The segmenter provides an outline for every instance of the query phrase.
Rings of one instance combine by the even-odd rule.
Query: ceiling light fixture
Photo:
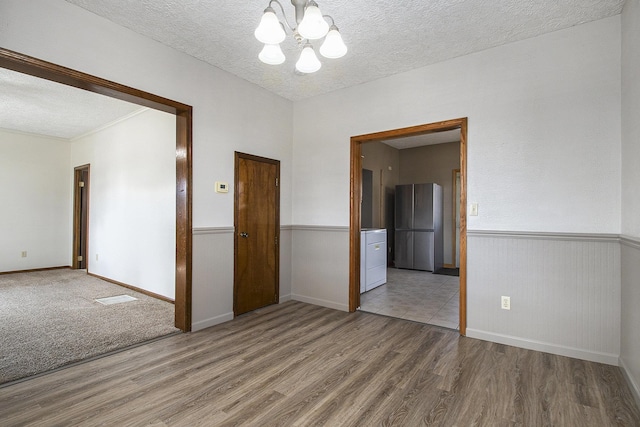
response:
[[[347,48],[331,16],[322,14],[316,2],[312,0],[290,0],[295,9],[296,26],[291,26],[288,21],[283,7],[278,0],[270,0],[267,8],[265,9],[259,25],[254,34],[257,39],[265,45],[258,56],[261,61],[270,65],[279,65],[285,61],[285,57],[280,47],[280,43],[286,39],[285,25],[278,18],[271,4],[275,3],[280,7],[285,24],[291,31],[301,49],[301,53],[296,65],[296,70],[302,73],[312,73],[318,71],[321,67],[321,63],[318,59],[311,41],[325,38],[319,50],[322,56],[332,59],[340,58],[346,54]],[[327,22],[327,18],[331,21],[331,25]]]

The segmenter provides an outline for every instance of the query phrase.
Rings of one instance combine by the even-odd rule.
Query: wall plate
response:
[[[228,193],[228,184],[225,182],[215,182],[215,191],[218,193]]]

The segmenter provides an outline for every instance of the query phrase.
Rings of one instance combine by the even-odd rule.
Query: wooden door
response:
[[[73,232],[73,254],[72,267],[75,269],[87,269],[88,264],[87,255],[88,221],[89,185],[89,165],[85,165],[74,168],[74,216],[73,223],[74,227]]]
[[[234,314],[239,315],[278,302],[279,288],[279,171],[280,165],[279,161],[236,152],[235,159],[235,216],[234,220],[235,232],[234,242],[235,248],[234,273]]]

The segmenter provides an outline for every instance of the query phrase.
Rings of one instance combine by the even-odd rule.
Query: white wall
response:
[[[218,194],[214,192],[215,181],[233,182],[234,150],[281,160],[281,224],[291,224],[291,189],[292,103],[216,68],[110,22],[80,8],[60,0],[3,0],[0,9],[0,43],[3,47],[104,78],[193,106],[193,190],[193,227],[233,227],[233,192]],[[193,323],[205,324],[233,312],[226,295],[233,289],[233,264],[217,264],[221,270],[211,272],[205,264],[210,263],[221,253],[233,251],[232,240],[223,239],[212,253],[194,253],[194,299],[198,297],[198,304],[194,304]],[[211,247],[206,243],[194,249]],[[207,239],[215,234],[207,234],[200,237]]]
[[[638,403],[640,406],[640,339],[638,333],[640,329],[640,195],[639,187],[640,179],[640,9],[639,0],[626,0],[622,15],[622,233],[625,237],[622,246],[622,295],[621,328],[621,346],[620,363],[631,385]]]
[[[388,248],[387,253],[388,261],[393,261],[395,252],[394,229],[394,204],[395,186],[400,182],[400,151],[390,146],[380,142],[362,144],[361,148],[363,157],[362,160],[362,168],[371,170],[373,177],[373,213],[372,218],[374,227],[387,229],[387,242]]]
[[[176,123],[174,115],[154,110],[145,109],[118,122],[76,140],[71,144],[71,162],[73,167],[90,164],[88,272],[140,288],[173,299],[175,294],[176,140]]]
[[[610,18],[491,49],[340,91],[294,103],[294,224],[347,225],[349,218],[349,137],[356,135],[461,117],[469,117],[468,148],[468,200],[479,203],[480,216],[469,218],[469,229],[613,233],[620,232],[620,16]]]
[[[453,207],[453,202],[455,198],[453,194],[454,186],[453,169],[460,169],[460,142],[451,142],[400,150],[400,184],[422,183],[429,182],[437,183],[442,187],[443,203],[443,236],[444,264],[455,264],[455,256],[452,251],[455,240],[454,228],[455,217]]]
[[[640,135],[640,4],[638,0],[627,0],[622,14],[622,207],[622,233],[628,236],[640,237]]]
[[[69,192],[69,181],[72,176],[69,158],[70,154],[69,141],[1,130],[0,132],[0,200],[4,201],[0,214],[0,272],[63,266],[69,266],[71,262],[72,239],[71,234],[71,196]],[[21,257],[23,251],[27,251],[27,257]]]
[[[468,116],[468,202],[479,202],[479,216],[467,218],[469,230],[506,230],[514,232],[620,234],[620,17],[616,16],[530,39],[498,47],[362,85],[294,103],[293,222],[302,225],[348,226],[349,220],[349,140],[350,136]],[[307,237],[306,258],[296,257],[294,242],[293,293],[311,298],[330,295],[333,304],[346,304],[348,269],[318,262],[325,249]],[[477,312],[495,319],[505,315],[499,308],[499,288],[489,288],[476,271],[468,269],[468,290],[477,297],[468,301],[469,328],[479,328]],[[516,339],[532,339],[556,328],[576,328],[577,324],[561,325],[552,317],[532,331],[520,318],[524,313],[512,309],[510,321],[523,326],[509,331]],[[584,343],[583,353],[620,354],[616,342]],[[611,321],[603,312],[610,309],[595,302],[592,315],[601,316],[603,324],[613,336],[619,335],[619,322]],[[348,258],[348,242],[330,248]],[[482,331],[487,335],[499,333],[492,319]],[[503,261],[494,254],[484,254],[499,270]],[[478,255],[471,246],[468,253],[469,265],[474,265]],[[563,294],[558,289],[551,289],[546,299],[560,298]],[[581,283],[572,283],[578,299],[581,305]],[[526,286],[514,276],[512,286]],[[598,287],[608,290],[610,283],[594,283]],[[540,253],[542,262],[549,261],[550,254]],[[598,249],[606,252],[608,243],[604,241]],[[513,307],[525,302],[512,299]],[[608,262],[618,262],[614,255]]]

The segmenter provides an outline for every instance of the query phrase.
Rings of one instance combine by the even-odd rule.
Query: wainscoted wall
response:
[[[229,227],[193,228],[192,301],[192,330],[195,331],[228,321],[233,319],[234,238],[234,227]]]
[[[474,231],[468,230],[467,336],[471,337],[593,361],[617,365],[620,352],[620,308],[621,304],[620,271],[620,244],[618,235]],[[500,309],[500,299],[502,295],[511,297],[511,311]]]
[[[280,285],[279,283],[280,294],[279,301],[280,303],[288,301],[292,299],[292,268],[291,264],[292,242],[292,225],[287,225],[285,226],[281,226],[280,233]]]
[[[627,0],[624,5],[622,16],[622,65],[621,84],[622,148],[621,152],[622,188],[621,268],[622,274],[621,341],[620,365],[634,393],[637,402],[640,407],[640,214],[640,193],[637,188],[640,177],[640,108],[640,45],[640,0]]]
[[[621,299],[621,339],[620,366],[630,386],[639,405],[640,405],[640,238],[635,238],[624,236],[621,239],[621,278],[622,282]]]
[[[349,226],[315,226],[293,225],[292,230],[292,266],[291,270],[292,286],[292,299],[348,312],[349,256]]]
[[[200,330],[233,319],[234,242],[234,227],[202,227],[193,229],[193,246],[192,327],[193,331]],[[291,300],[291,243],[292,225],[281,226],[280,237],[280,295],[279,302]]]
[[[640,343],[635,325],[640,325],[640,288],[637,284],[640,273],[640,240],[605,234],[541,233],[468,230],[467,336],[505,344],[614,365],[620,365],[636,396],[640,396],[638,381],[640,377]],[[280,248],[280,303],[292,299],[344,311],[348,311],[349,227],[288,225],[281,228]],[[198,330],[233,319],[233,227],[194,228],[193,239],[193,330]],[[500,309],[501,295],[511,296],[511,311]]]

